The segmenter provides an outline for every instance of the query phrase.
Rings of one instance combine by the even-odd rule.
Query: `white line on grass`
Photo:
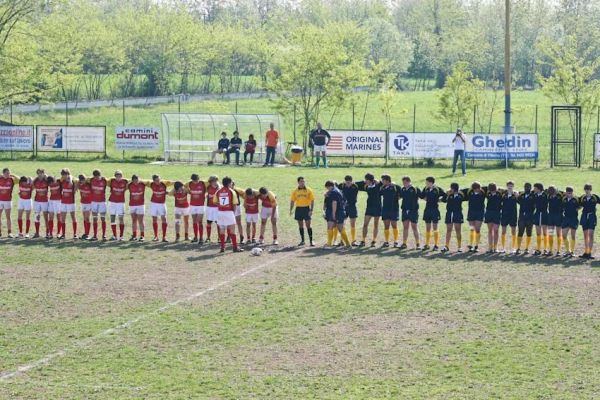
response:
[[[101,338],[127,328],[153,315],[162,313],[182,303],[188,302],[212,292],[237,280],[282,260],[298,252],[298,250],[288,252],[280,257],[271,259],[200,291],[183,298],[173,301],[157,309],[145,314],[139,316],[114,327],[107,329],[97,334],[86,339],[79,340],[70,346],[47,355],[37,360],[27,364],[22,365],[12,371],[7,371],[0,373],[0,381],[5,381],[41,366],[46,365],[56,359],[64,356],[70,351],[87,347],[97,340]]]

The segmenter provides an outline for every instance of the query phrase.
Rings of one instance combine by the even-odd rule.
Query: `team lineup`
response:
[[[410,177],[403,177],[401,185],[395,184],[389,174],[377,179],[371,174],[366,174],[364,180],[355,182],[351,176],[345,176],[343,183],[327,180],[323,197],[323,216],[327,223],[327,247],[377,247],[380,222],[384,222],[382,247],[406,249],[411,235],[416,250],[449,252],[453,234],[456,241],[456,252],[462,252],[463,202],[467,208],[466,220],[469,226],[468,252],[479,252],[482,226],[487,225],[487,253],[529,254],[535,227],[536,242],[533,255],[570,257],[574,255],[577,231],[580,225],[583,232],[584,251],[580,258],[593,259],[593,237],[596,224],[596,206],[600,198],[593,193],[591,184],[584,185],[583,194],[577,195],[571,186],[562,190],[550,185],[524,183],[522,191],[517,191],[513,182],[508,181],[502,189],[493,182],[485,186],[475,181],[467,188],[461,188],[454,182],[447,191],[437,186],[433,177],[426,177],[423,190],[414,186]],[[81,174],[74,178],[68,168],[61,170],[59,177],[48,176],[43,169],[37,169],[35,177],[15,176],[5,167],[0,178],[0,237],[2,233],[2,212],[5,218],[8,237],[13,238],[11,217],[13,192],[16,187],[18,195],[17,216],[19,237],[29,238],[33,211],[34,231],[33,238],[64,239],[67,231],[67,218],[71,220],[72,234],[75,239],[123,241],[125,233],[125,205],[127,201],[131,220],[131,241],[145,241],[145,202],[146,188],[150,191],[149,213],[152,219],[153,240],[167,242],[168,223],[167,218],[167,197],[173,197],[175,241],[188,240],[199,245],[210,242],[214,223],[221,251],[229,241],[235,252],[242,251],[241,244],[264,244],[267,227],[271,227],[274,246],[278,244],[278,205],[276,195],[265,187],[240,189],[229,176],[220,180],[214,175],[203,181],[194,173],[188,181],[167,180],[153,174],[151,181],[134,176],[126,180],[120,170],[108,179],[95,169],[90,177]],[[315,246],[312,223],[316,195],[303,178],[298,176],[296,188],[291,192],[289,212],[298,223],[300,246],[305,245],[307,233],[310,246]],[[358,198],[361,192],[367,193],[361,239],[357,241]],[[76,195],[78,191],[84,233],[78,237],[78,219],[76,213]],[[442,218],[440,203],[445,204],[445,241],[441,245],[439,225]],[[425,202],[422,219],[425,224],[424,242],[419,231],[419,216],[420,202]],[[112,235],[107,238],[107,213]],[[242,209],[245,215],[245,228],[242,220]],[[347,221],[350,227],[350,236],[346,231]],[[399,222],[403,228],[401,240]],[[190,238],[190,223],[194,234]],[[43,220],[45,231],[40,231]],[[337,243],[338,233],[342,240]]]

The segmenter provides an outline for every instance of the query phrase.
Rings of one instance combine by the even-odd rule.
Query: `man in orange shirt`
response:
[[[279,138],[279,134],[274,128],[274,123],[270,123],[270,129],[266,133],[266,157],[264,167],[269,166],[273,166],[275,158],[275,154]]]

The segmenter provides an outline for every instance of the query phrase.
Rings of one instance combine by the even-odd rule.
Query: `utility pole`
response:
[[[505,0],[505,48],[504,71],[504,81],[505,103],[505,119],[504,128],[505,140],[511,132],[511,87],[512,83],[511,74],[511,36],[510,34],[511,0]],[[505,148],[506,153],[505,158],[505,167],[508,168],[508,149]]]

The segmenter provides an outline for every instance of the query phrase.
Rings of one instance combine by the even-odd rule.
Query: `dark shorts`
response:
[[[581,215],[580,223],[583,230],[591,230],[595,229],[597,223],[597,219],[596,214],[592,213],[585,213]]]
[[[386,220],[397,221],[399,220],[399,211],[400,210],[397,209],[393,210],[382,210],[381,215],[382,220]]]
[[[346,209],[346,214],[347,218],[349,218],[353,219],[358,217],[358,214],[356,204],[347,204]]]
[[[484,221],[484,211],[480,210],[468,210],[467,221]]]
[[[295,220],[300,221],[309,221],[311,220],[310,211],[310,207],[296,207],[295,210],[295,217],[294,215]]]
[[[550,226],[556,226],[561,227],[562,225],[563,218],[562,215],[552,213],[551,215],[549,212],[548,216],[547,225]]]
[[[498,224],[499,226],[501,218],[500,211],[495,211],[489,210],[491,211],[486,211],[485,216],[485,223],[489,223]]]
[[[425,223],[438,223],[441,218],[440,212],[439,209],[435,209],[429,210],[426,208],[423,215],[423,219]]]
[[[561,225],[563,229],[567,229],[567,228],[575,230],[578,228],[578,221],[577,217],[563,217],[562,219],[562,223]]]
[[[326,213],[326,221],[329,222],[333,222],[339,225],[343,224],[345,219],[345,214],[343,213],[339,213],[338,211],[337,215],[334,216],[329,213]]]
[[[529,226],[533,225],[533,215],[531,214],[521,214],[520,216],[519,214],[518,225],[521,226]]]
[[[365,212],[365,216],[378,217],[380,217],[382,214],[382,209],[380,208],[370,208],[368,206]]]
[[[515,213],[509,214],[502,213],[500,221],[501,220],[500,224],[503,226],[507,226],[516,227],[517,225],[517,216]]]
[[[447,212],[445,218],[445,223],[448,224],[452,224],[463,223],[464,221],[464,217],[462,212],[460,213],[453,213]]]
[[[418,215],[418,210],[402,210],[402,214],[401,219],[403,221],[409,221],[412,223],[417,223],[419,214]]]
[[[533,224],[537,226],[544,225],[548,225],[548,213],[546,212],[535,212],[533,216]]]

